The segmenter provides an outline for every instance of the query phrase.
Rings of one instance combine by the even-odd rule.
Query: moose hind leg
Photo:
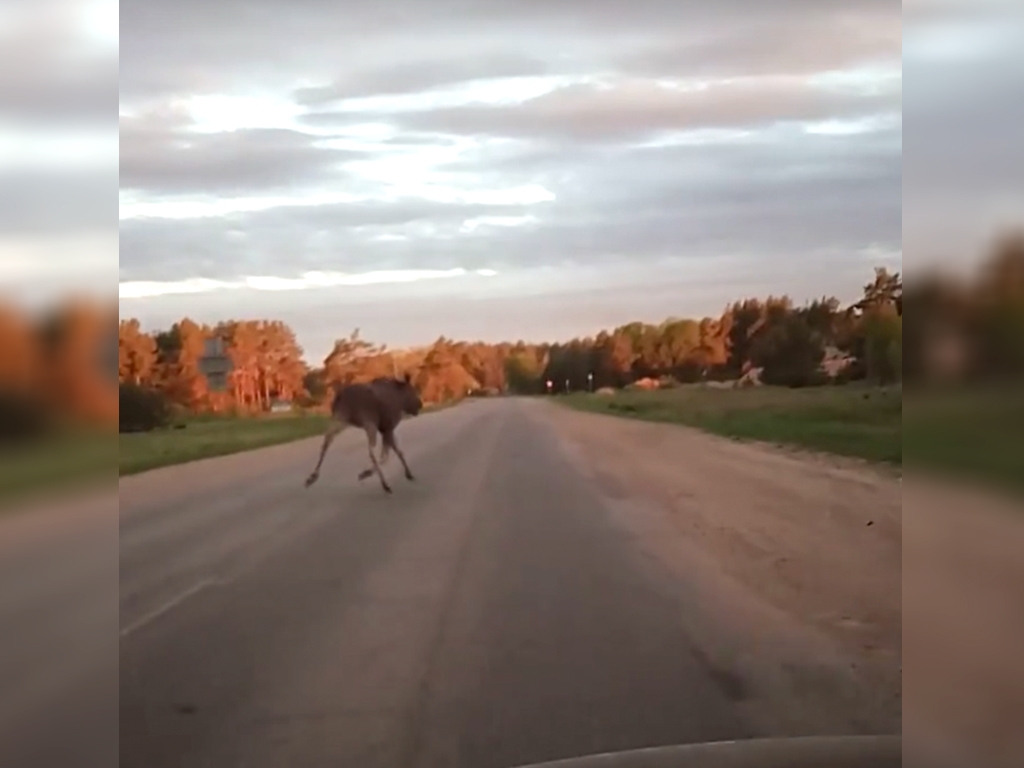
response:
[[[384,439],[382,443],[382,447],[379,460],[379,464],[382,468],[387,463],[390,456],[390,448],[391,446],[385,434]],[[372,466],[369,468],[365,469],[359,473],[358,478],[360,481],[368,478],[374,474],[374,470]]]
[[[376,446],[377,430],[372,428],[367,428],[368,452],[373,469],[379,477],[383,490],[388,493],[392,493],[392,490],[385,478],[376,457],[374,453]]]

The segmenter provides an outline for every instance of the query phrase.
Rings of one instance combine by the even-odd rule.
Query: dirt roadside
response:
[[[678,583],[700,583],[700,595],[694,599],[691,633],[700,638],[701,652],[719,656],[709,661],[752,689],[745,704],[766,733],[851,732],[894,732],[901,728],[902,706],[901,598],[902,480],[890,473],[862,465],[721,438],[686,428],[583,413],[545,403],[531,406],[531,415],[546,420],[618,512],[615,516],[648,558],[674,573]]]

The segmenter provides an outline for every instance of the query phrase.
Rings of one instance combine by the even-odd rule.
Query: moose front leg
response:
[[[391,432],[384,435],[385,446],[393,449],[403,466],[406,478],[411,481],[415,479],[410,469],[403,453],[397,444],[394,433]]]
[[[342,422],[332,419],[325,433],[317,463],[313,471],[308,477],[304,483],[307,488],[316,482],[327,451],[330,446],[338,434],[343,430],[345,426]]]
[[[379,465],[382,467],[387,464],[390,456],[390,445],[386,437],[382,442],[382,446],[379,459]],[[359,473],[358,480],[362,481],[368,478],[374,474],[374,470],[372,466],[369,468],[365,469]]]

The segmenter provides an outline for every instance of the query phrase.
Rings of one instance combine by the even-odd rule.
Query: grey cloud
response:
[[[61,3],[43,2],[38,9],[20,8],[11,16],[14,26],[0,31],[0,113],[5,119],[37,124],[78,125],[84,123],[112,125],[115,105],[118,99],[119,65],[116,49],[92,54],[75,53],[74,8]]]
[[[591,141],[637,139],[662,131],[724,127],[750,127],[784,121],[807,121],[866,116],[900,109],[900,93],[857,96],[835,92],[812,90],[802,86],[783,87],[745,83],[715,87],[708,90],[681,92],[658,87],[647,81],[613,89],[605,89],[588,85],[571,86],[514,107],[478,106],[441,109],[402,115],[403,124],[419,130],[441,130],[465,134]]]
[[[704,186],[720,184],[741,186],[750,181],[797,175],[836,178],[891,168],[899,169],[902,146],[901,129],[898,120],[893,126],[852,135],[807,134],[801,125],[772,126],[769,132],[755,130],[745,138],[728,139],[729,134],[683,135],[693,143],[647,146],[634,144],[544,141],[525,141],[502,143],[479,157],[461,159],[448,167],[453,171],[477,174],[486,181],[521,184],[540,183],[557,191],[560,197],[574,197],[586,203],[604,195],[630,196],[635,188],[658,188],[661,183],[685,183]],[[596,174],[611,175],[597,184],[592,176]]]
[[[1020,149],[1019,129],[1024,115],[1024,52],[1019,43],[1024,21],[1017,3],[914,3],[916,13],[907,20],[908,50],[905,68],[916,84],[905,101],[904,118],[913,137],[906,150],[903,210],[903,243],[913,268],[937,262],[963,267],[982,258],[994,237],[1008,227],[1024,227],[1021,191],[1024,187],[1024,154]],[[928,29],[942,29],[946,38],[962,44],[951,51],[921,51],[920,35]],[[971,41],[979,31],[995,32],[995,40]]]
[[[536,59],[519,54],[498,52],[474,58],[470,67],[465,56],[412,61],[386,65],[376,69],[355,71],[342,74],[328,86],[297,89],[295,93],[296,102],[308,106],[316,106],[339,100],[372,96],[417,93],[482,78],[518,77],[547,74],[551,69]]]
[[[901,175],[898,152],[878,137],[866,136],[846,143],[819,137],[808,154],[784,145],[732,147],[673,147],[618,153],[582,150],[566,155],[553,153],[536,162],[549,173],[557,201],[529,207],[449,205],[419,201],[278,209],[220,220],[185,222],[137,221],[122,224],[122,279],[179,279],[183,274],[217,277],[253,274],[292,274],[311,269],[358,271],[386,268],[500,268],[504,270],[559,263],[612,264],[634,258],[639,266],[655,258],[691,254],[706,257],[724,249],[787,258],[825,247],[851,252],[877,241],[899,248]],[[525,228],[492,227],[470,237],[457,231],[466,218],[525,213],[535,216],[538,222]],[[499,182],[510,178],[485,166],[464,171]],[[373,241],[375,234],[412,232],[409,241]],[[429,225],[451,237],[441,238],[415,236],[419,225]]]
[[[9,51],[0,55],[0,105],[4,117],[39,124],[78,126],[84,123],[113,126],[118,96],[118,63],[116,59],[92,61],[78,66],[69,67],[50,62],[35,62],[27,58],[18,59]]]
[[[161,193],[200,192],[252,192],[272,188],[295,187],[319,180],[343,177],[338,165],[347,161],[363,157],[363,153],[316,147],[314,137],[291,130],[241,130],[229,133],[205,134],[183,132],[161,121],[144,118],[121,118],[120,178],[122,187]]]
[[[248,227],[297,228],[308,231],[320,231],[328,229],[346,229],[372,227],[392,227],[426,221],[437,222],[458,222],[472,217],[515,214],[523,209],[519,206],[506,206],[440,203],[416,198],[407,198],[388,202],[371,201],[284,209],[280,208],[257,214],[249,214],[235,221]]]
[[[728,23],[672,39],[656,40],[639,52],[624,56],[616,62],[627,72],[652,77],[719,77],[740,76],[753,73],[806,74],[880,62],[899,63],[902,50],[902,31],[899,3],[857,13],[828,13],[794,24],[785,19],[759,18],[736,18]]]
[[[64,234],[86,230],[112,230],[117,219],[117,177],[116,168],[108,172],[74,172],[60,171],[6,174],[0,189],[0,234],[10,236]]]
[[[121,280],[178,280],[192,275],[218,279],[258,274],[296,274],[305,270],[362,271],[387,268],[445,268],[469,265],[463,257],[474,260],[472,254],[462,253],[447,240],[435,243],[413,240],[407,243],[375,240],[375,235],[402,230],[403,226],[429,222],[431,226],[453,230],[466,220],[481,216],[514,215],[523,212],[519,207],[431,203],[423,200],[407,200],[388,203],[366,203],[280,208],[222,218],[196,219],[181,221],[158,219],[127,220],[121,223]]]
[[[925,66],[911,64],[911,72],[921,86],[912,90],[905,103],[904,118],[914,137],[905,154],[908,185],[912,191],[934,190],[939,187],[973,194],[984,188],[1006,191],[1024,188],[1024,154],[1021,150],[1020,127],[1024,122],[1024,52],[1018,50],[1009,55],[999,55],[973,62],[955,61],[931,63]]]
[[[902,4],[897,0],[853,0],[841,4],[814,0],[722,0],[713,4],[698,0],[598,0],[584,4],[576,0],[492,0],[486,3],[475,0],[404,0],[386,5],[310,0],[291,3],[183,0],[179,2],[129,3],[121,9],[122,94],[129,100],[155,95],[154,91],[213,90],[248,77],[293,88],[296,77],[338,81],[345,90],[360,93],[433,81],[489,77],[488,64],[499,74],[515,70],[523,50],[554,72],[591,71],[622,59],[642,57],[653,45],[655,52],[676,41],[714,41],[741,19],[766,40],[791,38],[789,30],[800,29],[808,39],[821,38],[824,54],[830,44],[843,48],[846,38],[835,38],[836,18],[860,17],[870,22],[898,26]],[[456,71],[459,57],[466,61],[464,73]]]

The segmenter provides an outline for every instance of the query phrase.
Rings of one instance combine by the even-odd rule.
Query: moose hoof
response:
[[[360,472],[358,476],[358,480],[364,480],[369,478],[373,474],[373,470],[365,470]]]
[[[404,476],[410,481],[414,481],[415,479],[414,475],[410,472],[409,472]]]
[[[313,474],[306,479],[304,484],[306,488],[310,487],[318,479],[318,475]]]
[[[392,494],[393,492],[392,488],[389,486],[383,486],[383,490],[388,494]]]

